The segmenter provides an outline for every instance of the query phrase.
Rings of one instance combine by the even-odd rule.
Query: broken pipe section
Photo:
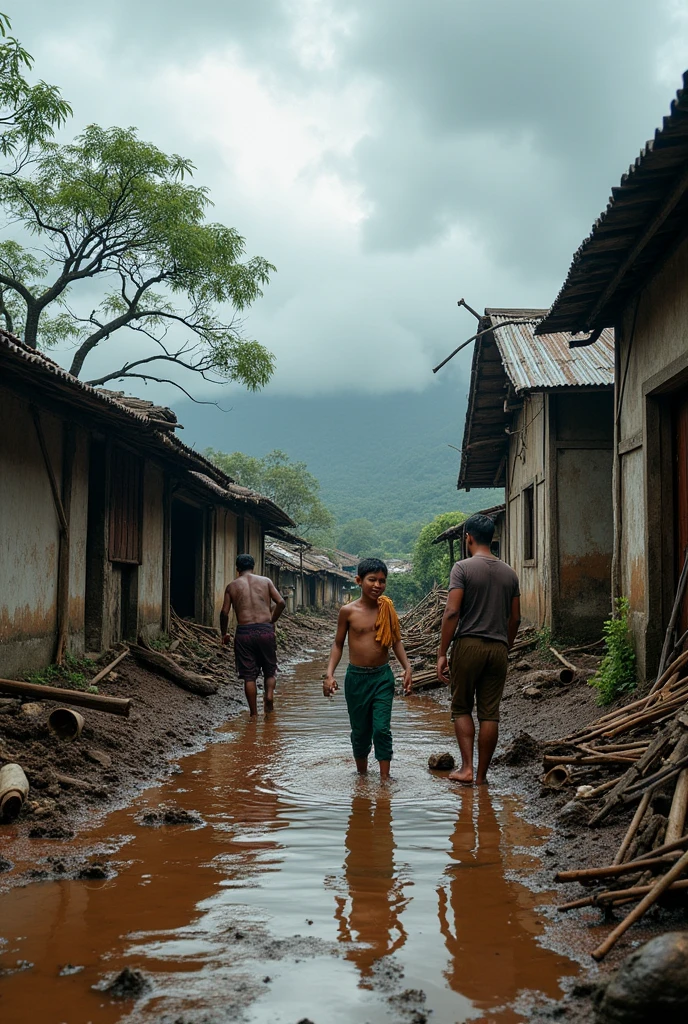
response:
[[[20,765],[13,763],[8,763],[0,771],[0,819],[11,819],[16,817],[19,813],[23,804],[29,794],[29,784],[26,776]]]

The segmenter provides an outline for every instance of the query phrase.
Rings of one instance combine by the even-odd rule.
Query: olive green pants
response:
[[[452,719],[472,713],[476,702],[478,721],[499,721],[499,709],[508,670],[508,650],[505,643],[472,636],[462,636],[455,641],[452,653],[450,670],[451,682],[451,711]]]
[[[393,753],[391,727],[391,715],[394,690],[394,677],[389,664],[380,667],[368,668],[349,665],[345,679],[345,695],[351,728],[351,740],[354,757],[358,759],[367,758],[373,744],[377,761],[387,761],[392,759]]]

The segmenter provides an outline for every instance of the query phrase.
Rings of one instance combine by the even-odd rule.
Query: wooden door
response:
[[[685,389],[676,396],[674,408],[674,450],[675,546],[676,554],[675,577],[678,582],[683,565],[688,542],[688,389]],[[688,591],[684,596],[681,612],[677,626],[678,636],[682,635],[688,628]]]

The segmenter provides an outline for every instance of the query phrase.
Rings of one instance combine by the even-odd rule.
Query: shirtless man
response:
[[[237,674],[244,682],[245,692],[252,718],[257,714],[257,678],[262,670],[264,678],[264,707],[266,712],[272,711],[274,706],[275,675],[277,670],[275,624],[285,609],[286,603],[269,578],[254,574],[255,559],[249,554],[240,554],[236,560],[238,577],[226,587],[224,601],[220,615],[220,626],[223,643],[229,643],[228,628],[229,615],[233,606],[237,620],[234,647]]]
[[[369,558],[360,561],[356,581],[361,588],[361,598],[340,609],[336,634],[323,684],[324,696],[332,696],[338,688],[334,673],[342,657],[344,643],[348,635],[350,661],[345,678],[345,696],[351,727],[351,741],[357,769],[362,776],[367,773],[368,757],[373,743],[382,781],[389,778],[392,750],[391,715],[394,690],[394,676],[389,665],[389,649],[391,645],[404,673],[404,693],[411,693],[412,673],[401,639],[398,619],[391,600],[383,596],[387,580],[387,566],[379,559]]]

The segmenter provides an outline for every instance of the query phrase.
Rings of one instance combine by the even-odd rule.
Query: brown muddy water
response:
[[[401,1024],[406,1021],[453,1024],[467,1020],[508,1024],[527,1019],[508,1005],[526,989],[557,999],[560,978],[578,972],[576,964],[540,945],[546,921],[537,907],[548,902],[547,894],[534,895],[518,880],[539,864],[537,853],[547,833],[521,820],[516,800],[485,790],[461,789],[426,770],[429,753],[453,748],[447,712],[423,697],[395,700],[393,782],[384,789],[374,775],[360,781],[352,770],[343,690],[331,702],[322,698],[323,661],[311,661],[282,676],[275,715],[251,723],[245,715],[226,724],[210,747],[183,759],[180,772],[70,843],[0,843],[0,853],[21,864],[31,857],[74,853],[75,846],[98,851],[117,866],[116,877],[100,881],[71,880],[36,882],[0,896],[0,1021],[4,1024],[149,1024],[215,1024],[235,1020],[254,1024]],[[151,985],[138,1001],[116,1001],[97,988],[126,966],[142,969]],[[203,824],[148,827],[137,820],[144,811],[170,803],[201,813]],[[60,974],[68,963],[81,971]]]

